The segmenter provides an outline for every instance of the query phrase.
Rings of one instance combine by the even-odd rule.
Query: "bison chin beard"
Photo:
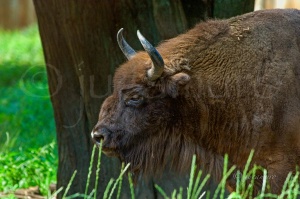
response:
[[[193,155],[196,154],[198,161],[202,151],[197,143],[193,144],[192,145],[193,141],[186,137],[182,134],[177,134],[174,132],[169,133],[165,132],[162,132],[151,137],[137,139],[133,142],[131,142],[136,144],[129,146],[127,146],[119,151],[120,159],[126,164],[130,163],[130,172],[132,172],[135,179],[136,180],[141,173],[144,178],[153,177],[159,177],[165,169],[171,169],[181,174],[189,171]]]

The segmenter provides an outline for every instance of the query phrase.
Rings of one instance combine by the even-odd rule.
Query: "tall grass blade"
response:
[[[221,180],[221,181],[217,187],[213,196],[213,199],[216,199],[217,198],[220,191],[221,191],[220,197],[221,199],[225,197],[225,191],[226,181],[227,179],[232,173],[236,168],[236,166],[232,166],[227,172],[228,162],[228,156],[229,155],[225,154],[224,159],[223,176]]]
[[[206,199],[210,199],[210,191],[207,191],[206,194]]]
[[[92,199],[93,197],[91,196],[95,195],[95,189],[93,189],[87,197],[88,199]],[[86,198],[86,195],[85,196]]]
[[[202,199],[205,195],[206,191],[205,191],[198,197],[196,198]]]
[[[256,165],[254,165],[252,169],[248,172],[248,176],[245,178],[246,177],[241,176],[241,182],[240,180],[241,186],[239,187],[245,187],[247,183],[248,182],[244,180],[249,178],[248,177],[249,176],[251,176],[251,180],[246,190],[242,190],[241,188],[241,193],[243,197],[244,198],[248,197],[249,198],[253,198],[253,190],[255,182],[256,174],[257,174],[257,170],[261,170],[261,168]]]
[[[292,197],[296,197],[294,196],[298,194],[294,194],[294,189],[297,185],[298,184],[299,186],[299,172],[297,171],[295,175],[290,182],[289,189],[289,197],[294,198]]]
[[[88,194],[87,191],[88,193],[89,182],[90,184],[90,178],[92,171],[93,164],[95,151],[96,147],[96,145],[94,145],[92,151],[90,163],[88,173],[86,185],[85,190],[85,197],[84,197],[85,199]]]
[[[261,191],[260,198],[264,198],[265,196],[266,187],[267,183],[267,171],[265,168],[263,171],[263,178],[262,187]]]
[[[110,188],[112,185],[114,181],[113,177],[111,180],[110,178],[110,181],[108,183],[104,192],[103,199],[107,199]]]
[[[119,183],[118,186],[117,199],[121,198],[120,197],[122,185],[123,177],[122,176],[124,175],[122,175]],[[124,162],[122,162],[121,171],[121,173],[124,168]]]
[[[178,199],[183,199],[183,188],[181,186],[179,189]]]
[[[118,184],[122,178],[122,177],[129,167],[130,165],[130,163],[128,163],[125,168],[124,168],[115,182],[109,196],[109,199],[111,199],[115,189]]]
[[[196,167],[196,155],[194,154],[192,158],[192,162],[191,166],[190,177],[189,181],[188,190],[187,199],[191,199],[192,192],[195,173]]]
[[[54,192],[54,193],[47,197],[51,199],[52,199],[53,197],[53,199],[58,197],[57,196],[63,189],[63,187],[60,187],[59,189]]]
[[[156,184],[154,185],[157,191],[162,195],[164,199],[169,199],[169,198],[165,192],[164,191],[159,185]]]
[[[191,196],[192,194],[192,198],[196,198],[195,197],[197,198],[196,191],[197,193],[197,187],[199,187],[200,180],[202,175],[202,171],[201,170],[199,171],[198,172],[194,186],[193,190]]]
[[[131,199],[135,199],[134,187],[132,178],[131,173],[128,173],[129,186],[130,186]]]
[[[174,189],[171,196],[171,199],[175,199],[176,197],[177,190],[175,189]]]
[[[98,157],[97,164],[96,173],[95,186],[94,191],[95,189],[94,199],[97,199],[97,193],[98,183],[100,171],[101,162],[102,146],[103,140],[101,140],[98,153]]]
[[[288,186],[291,180],[292,176],[292,172],[289,172],[289,173],[284,183],[281,193],[278,197],[280,199],[285,197],[283,196],[285,196],[288,189]]]
[[[241,180],[241,172],[238,170],[236,173],[236,190],[235,190],[237,195],[241,194],[240,193],[240,190],[241,186],[240,188]]]
[[[292,198],[297,199],[298,197],[299,187],[299,183],[296,183],[293,190],[293,195],[294,197]]]
[[[68,199],[79,198],[83,198],[86,196],[83,194],[77,193],[75,194],[74,194],[70,196],[68,196],[65,198],[63,199]]]
[[[203,180],[202,181],[195,194],[196,198],[197,197],[201,194],[200,193],[205,185],[209,179],[210,178],[210,174],[207,174]]]
[[[248,178],[247,176],[249,175],[247,175],[252,159],[254,154],[254,150],[252,149],[250,152],[250,153],[245,166],[243,172],[241,181],[244,182],[246,182]],[[242,192],[245,192],[246,188],[246,183],[242,183]]]
[[[62,199],[66,198],[66,196],[70,188],[75,177],[77,173],[77,170],[75,170],[72,176],[71,177],[71,178],[64,193],[62,198],[64,198]]]

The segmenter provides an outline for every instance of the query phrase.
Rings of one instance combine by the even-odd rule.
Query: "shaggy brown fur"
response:
[[[163,74],[157,81],[152,82],[147,79],[146,72],[151,66],[151,60],[145,52],[140,52],[132,59],[119,67],[114,78],[114,93],[104,101],[100,112],[99,121],[92,133],[96,135],[93,139],[104,139],[104,150],[107,154],[117,156],[125,162],[130,162],[132,171],[137,173],[141,172],[147,175],[158,174],[170,160],[173,168],[182,171],[188,170],[193,153],[198,156],[198,163],[208,170],[217,180],[221,178],[224,154],[228,153],[230,164],[237,165],[237,169],[243,169],[251,149],[256,151],[252,162],[266,168],[269,175],[274,177],[269,179],[272,191],[276,193],[280,192],[287,174],[295,169],[300,162],[300,10],[269,10],[250,13],[226,20],[214,20],[201,23],[186,33],[162,43],[157,49],[164,59],[165,67]],[[260,190],[261,182],[257,181],[256,191]]]

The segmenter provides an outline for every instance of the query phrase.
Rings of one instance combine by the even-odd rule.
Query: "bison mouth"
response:
[[[105,147],[102,147],[102,151],[106,156],[113,157],[119,157],[119,154],[116,150]]]

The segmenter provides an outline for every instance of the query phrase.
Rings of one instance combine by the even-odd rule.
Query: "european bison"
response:
[[[211,20],[199,24],[187,32],[164,42],[155,49],[138,31],[138,37],[146,52],[135,52],[122,37],[122,28],[117,35],[119,46],[129,60],[119,67],[114,76],[114,92],[103,103],[97,124],[92,131],[92,138],[97,144],[103,139],[103,151],[109,156],[117,156],[123,161],[131,163],[131,172],[151,175],[159,173],[167,163],[179,171],[186,171],[190,166],[192,155],[196,153],[199,165],[203,165],[216,179],[221,179],[224,153],[228,153],[230,164],[237,165],[237,169],[243,169],[251,149],[256,150],[252,162],[267,168],[272,192],[279,193],[288,173],[295,170],[300,161],[300,21],[300,11],[291,9],[283,10],[278,9],[253,12],[226,20]],[[260,190],[261,178],[257,178],[255,190]]]

